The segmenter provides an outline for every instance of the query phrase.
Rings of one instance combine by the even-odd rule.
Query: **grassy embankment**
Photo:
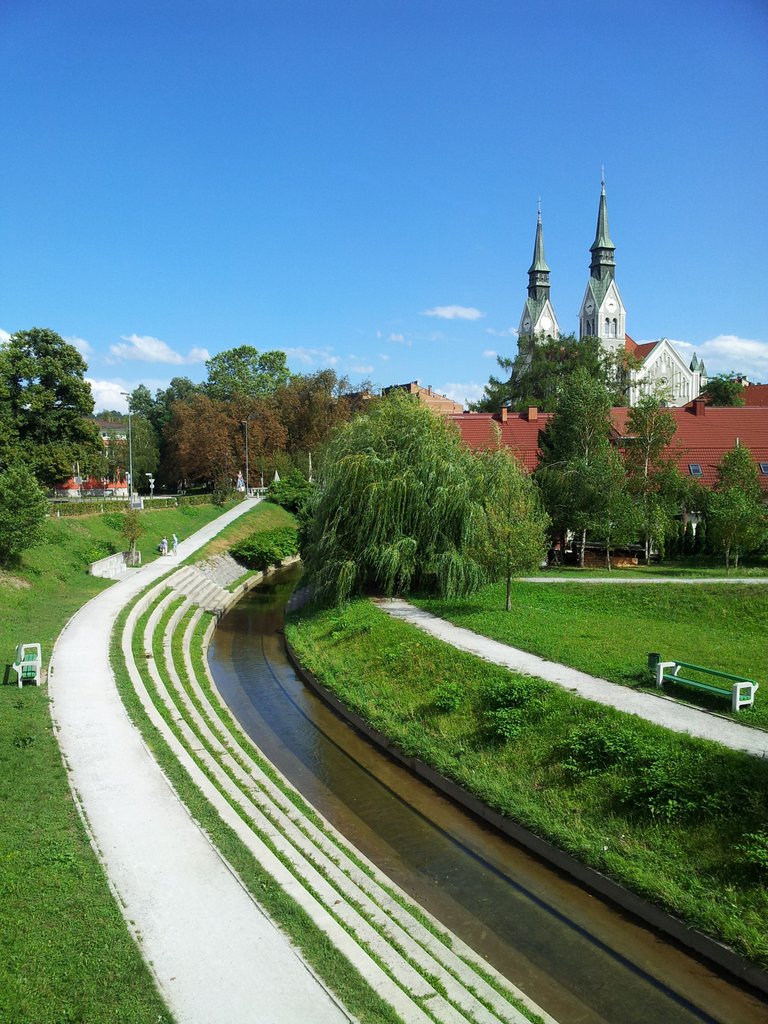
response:
[[[504,585],[489,586],[467,599],[416,601],[419,605],[441,617],[486,636],[623,685],[654,689],[651,673],[647,669],[647,653],[658,652],[666,659],[676,659],[752,678],[760,684],[753,707],[740,711],[736,717],[742,723],[768,728],[768,585],[671,585],[528,584],[519,582],[513,584],[511,613],[504,613]],[[689,687],[665,684],[665,692],[695,705],[731,715],[728,699]]]
[[[46,686],[17,688],[11,668],[16,643],[41,641],[46,664],[54,641],[71,614],[111,583],[87,575],[88,562],[125,547],[119,531],[120,514],[107,513],[74,519],[52,519],[45,524],[42,540],[25,554],[17,570],[0,573],[0,674],[5,684],[0,689],[0,1018],[18,1024],[64,1024],[77,1021],[154,1024],[171,1019],[124,923],[75,808],[50,721]],[[222,513],[221,507],[198,505],[144,513],[145,533],[139,543],[145,561],[153,559],[158,538],[176,532],[182,539]],[[246,516],[250,528],[276,510],[266,504]]]
[[[733,948],[762,966],[768,965],[768,833],[768,763],[669,731],[608,708],[597,706],[555,686],[519,676],[451,648],[360,600],[341,611],[308,609],[292,616],[285,632],[305,665],[347,704],[409,754],[418,756],[498,810]],[[576,634],[585,632],[578,612],[572,612],[566,629]],[[689,628],[704,628],[709,613],[699,609]]]

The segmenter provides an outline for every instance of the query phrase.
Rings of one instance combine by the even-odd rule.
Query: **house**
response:
[[[702,398],[684,407],[668,409],[676,424],[676,431],[668,452],[685,478],[696,480],[710,489],[715,486],[717,465],[727,451],[739,445],[749,448],[757,466],[761,489],[768,498],[768,407],[709,407]],[[503,408],[499,414],[465,413],[449,417],[457,424],[464,442],[473,450],[485,450],[500,443],[513,451],[527,472],[533,472],[538,464],[540,435],[553,415],[530,407],[526,412],[516,413]],[[614,443],[620,447],[632,438],[628,426],[629,408],[617,407],[611,410],[612,435]]]
[[[443,395],[434,392],[431,386],[422,387],[417,380],[406,384],[393,385],[382,390],[382,394],[386,396],[395,391],[402,391],[417,398],[435,412],[444,415],[463,413],[463,405]]]

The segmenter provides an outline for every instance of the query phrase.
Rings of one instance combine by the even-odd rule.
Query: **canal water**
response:
[[[281,631],[285,606],[299,578],[299,569],[290,569],[271,577],[239,602],[219,623],[208,655],[216,685],[245,730],[264,753],[320,813],[398,885],[563,1024],[693,1024],[701,1021],[722,1024],[768,1024],[768,1004],[734,985],[674,945],[586,891],[477,820],[377,750],[335,714],[299,680],[286,659]]]

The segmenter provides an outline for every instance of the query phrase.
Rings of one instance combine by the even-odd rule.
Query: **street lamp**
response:
[[[128,429],[129,451],[129,503],[131,508],[133,508],[134,500],[133,502],[134,488],[133,476],[132,455],[132,436],[131,421],[132,411],[130,403],[131,394],[122,392],[121,395],[129,399],[128,408]]]
[[[150,499],[152,499],[154,490],[155,483],[155,479],[149,471],[144,474],[147,476],[150,488]]]
[[[241,421],[245,427],[245,451],[246,473],[245,486],[246,484],[246,497],[249,497],[249,419],[246,418],[245,420]]]

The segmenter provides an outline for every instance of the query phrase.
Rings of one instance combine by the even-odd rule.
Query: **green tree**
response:
[[[76,461],[84,472],[99,467],[102,455],[102,446],[96,425],[90,418],[93,410],[93,400],[89,384],[85,379],[86,365],[78,351],[52,330],[36,328],[14,334],[0,350],[0,404],[4,407],[0,419],[0,465],[6,465],[14,458],[22,458],[42,483],[50,484],[68,478]]]
[[[728,407],[740,407],[745,405],[743,377],[732,372],[727,374],[719,374],[708,379],[707,385],[703,393],[710,401],[713,406]]]
[[[207,380],[204,386],[205,393],[211,398],[220,401],[230,400],[239,397],[261,398],[274,393],[278,388],[286,385],[291,376],[287,366],[285,353],[277,350],[260,353],[254,346],[245,345],[221,352],[206,361]]]
[[[676,430],[676,423],[672,414],[662,406],[658,396],[643,396],[629,412],[627,423],[628,438],[625,445],[625,461],[630,492],[636,497],[640,513],[640,529],[644,537],[645,561],[648,565],[652,544],[663,548],[667,536],[672,532],[676,514],[680,512],[678,482],[672,469],[674,464],[668,452]]]
[[[13,463],[0,473],[0,566],[14,564],[20,554],[36,541],[49,510],[48,502],[31,471],[23,464]]]
[[[577,340],[573,334],[556,339],[548,337],[520,343],[520,350],[515,360],[501,356],[497,357],[498,366],[504,373],[498,377],[491,376],[482,399],[472,407],[479,411],[496,412],[506,405],[520,412],[533,405],[545,411],[554,411],[560,396],[577,370],[583,370],[602,383],[609,395],[612,404],[622,405],[626,403],[626,370],[637,362],[629,354],[623,353],[618,357],[605,353],[598,338],[588,337]]]
[[[768,518],[761,493],[757,468],[750,450],[743,446],[737,446],[724,454],[718,466],[716,487],[709,499],[707,507],[707,530],[709,541],[714,547],[723,551],[727,570],[732,558],[737,569],[741,553],[758,549],[765,541],[768,528]]]
[[[546,553],[548,541],[547,535],[548,517],[542,506],[538,491],[532,479],[524,472],[515,456],[506,448],[498,447],[492,451],[476,456],[478,476],[477,490],[482,496],[484,517],[478,530],[477,560],[486,567],[491,579],[504,579],[506,583],[505,611],[511,610],[511,583],[513,576],[535,570],[541,563]]]
[[[558,536],[564,538],[568,531],[574,531],[579,537],[579,564],[583,566],[587,536],[592,529],[599,528],[609,447],[610,419],[610,397],[603,383],[583,368],[574,373],[567,388],[561,394],[555,413],[541,437],[539,466],[535,475],[541,486],[545,506]]]
[[[130,563],[134,564],[136,557],[136,543],[145,531],[141,513],[138,509],[130,509],[124,515],[121,533],[126,539],[129,545],[130,559]]]
[[[616,449],[609,446],[595,463],[591,473],[598,483],[591,519],[592,533],[606,545],[606,568],[611,569],[611,553],[613,549],[626,545],[636,540],[641,526],[641,515],[636,501],[630,491],[623,459]]]
[[[483,512],[474,485],[478,475],[473,456],[462,444],[455,426],[405,395],[393,394],[362,415],[341,427],[332,437],[323,455],[318,489],[311,506],[311,517],[304,537],[302,553],[320,599],[342,603],[353,594],[372,589],[389,595],[417,588],[445,595],[471,592],[487,577],[471,550]]]
[[[314,487],[300,471],[294,470],[285,477],[269,485],[266,495],[268,500],[301,517],[313,493]]]

